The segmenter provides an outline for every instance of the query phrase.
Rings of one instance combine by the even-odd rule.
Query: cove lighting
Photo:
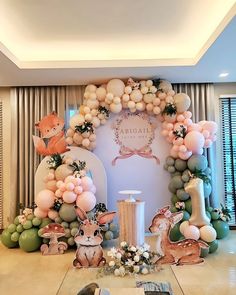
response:
[[[220,78],[226,77],[230,74],[228,72],[224,72],[220,74],[219,75]]]

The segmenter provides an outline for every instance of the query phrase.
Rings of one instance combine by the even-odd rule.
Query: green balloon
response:
[[[75,236],[77,234],[78,230],[78,228],[72,228],[71,231],[71,236]]]
[[[229,226],[227,222],[220,220],[214,220],[216,221],[212,221],[212,224],[216,231],[217,235],[217,239],[222,239],[228,235],[229,233]]]
[[[14,248],[18,246],[18,242],[13,242],[11,239],[11,233],[6,229],[2,232],[1,237],[1,241],[3,245],[9,248]]]
[[[17,232],[13,232],[15,233],[12,233],[11,238],[12,241],[14,242],[18,242],[20,235],[21,234]]]
[[[23,224],[23,228],[26,229],[30,229],[32,226],[32,222],[29,220],[25,220],[27,221]]]
[[[170,182],[168,186],[168,188],[170,192],[175,194],[176,193],[176,189],[172,182]]]
[[[70,239],[69,237],[67,241],[68,245],[72,246],[76,243],[75,242],[73,237],[70,237]]]
[[[24,229],[22,225],[23,224],[19,224],[18,226],[17,224],[16,230],[19,234],[20,233],[24,231]]]
[[[169,166],[167,170],[169,173],[174,173],[176,170],[174,166]]]
[[[178,198],[174,193],[171,198],[171,201],[174,206],[177,202],[179,202],[179,199]]]
[[[41,237],[42,237],[43,232],[43,228],[42,228],[38,230],[38,236]]]
[[[10,224],[7,229],[8,229],[9,233],[12,233],[16,231],[16,225],[14,224]]]
[[[172,179],[174,176],[181,176],[181,172],[177,171],[175,171],[175,172],[171,174]]]
[[[14,223],[16,226],[19,225],[20,221],[19,223],[18,215],[16,218],[15,216]]]
[[[55,223],[59,223],[60,224],[63,220],[62,221],[61,217],[56,217],[55,219]]]
[[[208,211],[206,211],[206,214],[210,220],[211,222],[211,213]]]
[[[68,228],[66,228],[65,231],[65,237],[67,238],[71,237],[71,230]]]
[[[211,219],[214,220],[218,220],[220,216],[220,213],[217,211],[213,210],[211,213]]]
[[[190,197],[188,193],[184,191],[186,190],[182,189],[178,189],[176,193],[179,200],[184,201],[188,200]]]
[[[171,213],[179,212],[178,211],[178,210],[175,206],[171,206],[170,209]]]
[[[184,184],[180,175],[176,175],[178,176],[175,176],[172,178],[170,183],[177,189],[179,189],[183,188],[183,186]]]
[[[194,155],[192,156],[191,156],[187,162],[187,165],[191,172],[195,172],[197,170],[195,169],[200,170],[204,171],[207,168],[208,164],[207,158],[203,155]]]
[[[40,228],[42,228],[46,226],[51,223],[52,223],[52,220],[49,218],[43,218],[41,223]]]
[[[112,231],[107,231],[105,234],[105,238],[106,240],[110,240],[113,239],[114,236]]]
[[[118,231],[118,224],[114,223],[110,223],[109,228],[112,232]]]
[[[40,248],[42,241],[42,240],[38,235],[38,229],[34,228],[32,228],[30,229],[24,230],[21,234],[19,240],[19,245],[22,250],[26,252],[30,252],[38,250]]]
[[[101,229],[103,232],[108,231],[109,227],[109,225],[107,224],[104,225],[103,226],[102,224]]]
[[[113,239],[117,239],[119,236],[119,231],[115,231],[114,233],[113,231]]]
[[[188,211],[189,214],[192,214],[192,206],[191,199],[190,199],[186,201],[185,204],[185,210]]]
[[[42,221],[42,219],[37,217],[34,217],[32,221],[32,224],[35,226],[40,226],[40,225]]]
[[[208,242],[209,248],[209,253],[214,253],[218,248],[218,240],[215,240],[213,241],[209,243]]]
[[[181,236],[181,233],[179,229],[180,225],[178,222],[177,225],[176,223],[172,229],[171,228],[169,239],[170,237],[170,240],[174,242],[179,240]]]
[[[165,163],[163,166],[163,167],[166,171],[168,169],[168,165]]]
[[[206,208],[207,211],[211,213],[213,211],[213,207],[210,207],[210,206]]]
[[[71,229],[74,228],[78,229],[79,227],[79,222],[77,221],[72,222],[70,223],[70,227]]]
[[[206,257],[209,253],[209,248],[201,248],[200,258],[201,257],[202,258]]]
[[[204,181],[204,197],[206,198],[210,196],[212,189],[211,184],[209,183],[205,183]]]
[[[187,168],[187,161],[185,161],[181,159],[177,159],[175,162],[175,167],[178,171],[182,172],[183,171]]]
[[[182,179],[185,183],[188,182],[189,182],[190,178],[190,176],[186,174],[183,174],[181,178],[182,178]]]
[[[169,157],[166,158],[166,164],[169,166],[173,166],[175,162],[174,158],[173,158],[169,156]]]
[[[64,221],[60,224],[65,228],[69,228],[69,223]]]
[[[183,212],[183,216],[182,221],[185,221],[190,219],[190,215],[185,209]]]
[[[31,220],[32,221],[33,220],[35,216],[33,214],[29,214],[27,217],[27,220]]]
[[[71,222],[76,220],[77,218],[74,206],[75,205],[71,204],[63,203],[59,211],[59,215],[62,219],[63,220],[67,222]]]

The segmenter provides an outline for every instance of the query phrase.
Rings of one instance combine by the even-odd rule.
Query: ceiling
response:
[[[236,0],[230,0],[128,0],[121,0],[117,1],[105,0],[96,1],[90,0],[23,0],[1,0],[0,19],[0,86],[49,85],[74,85],[103,82],[113,77],[125,79],[130,76],[137,79],[158,77],[178,83],[185,82],[236,82],[236,76],[236,13]],[[219,78],[219,74],[226,71],[230,74],[224,78]]]

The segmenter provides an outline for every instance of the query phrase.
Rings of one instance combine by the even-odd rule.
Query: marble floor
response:
[[[216,253],[208,255],[204,264],[188,266],[173,266],[165,265],[160,272],[138,277],[138,278],[131,277],[119,278],[112,276],[105,276],[97,278],[97,269],[73,269],[72,264],[75,253],[71,251],[59,256],[42,256],[40,252],[26,253],[19,249],[7,249],[0,243],[0,295],[26,295],[30,294],[39,295],[76,295],[83,286],[90,282],[97,282],[101,287],[112,288],[124,287],[131,288],[135,288],[135,280],[153,281],[160,282],[170,282],[175,295],[183,294],[188,295],[203,295],[207,294],[218,295],[236,295],[236,231],[231,231],[229,236],[225,239],[220,241],[220,245]],[[147,237],[147,242],[152,246],[155,242],[155,237]]]

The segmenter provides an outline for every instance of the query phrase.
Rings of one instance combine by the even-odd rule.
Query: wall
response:
[[[10,88],[2,87],[0,87],[0,99],[3,103],[3,195],[3,209],[4,227],[9,224],[8,223],[10,214],[10,195],[11,197],[10,188],[10,176],[11,154],[11,119],[10,96]]]
[[[224,198],[223,177],[223,168],[222,157],[221,136],[221,127],[220,112],[219,114],[220,108],[220,96],[225,95],[234,95],[236,98],[236,83],[216,83],[218,84],[214,84],[214,89],[215,109],[215,119],[219,127],[218,138],[216,142],[216,155],[217,153],[216,162],[217,172],[216,177],[216,181],[217,187],[216,191],[218,192],[219,203],[224,203]]]

